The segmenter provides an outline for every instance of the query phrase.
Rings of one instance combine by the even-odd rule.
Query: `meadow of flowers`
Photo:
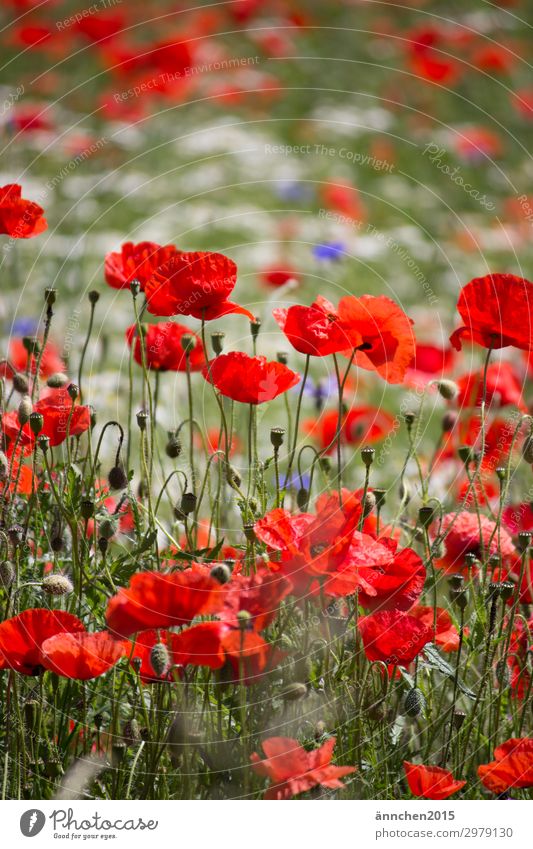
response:
[[[431,0],[394,5],[354,0],[230,0],[221,4],[99,0],[95,4],[9,0],[1,5],[0,325],[0,783],[3,799],[486,799],[527,799],[533,786],[533,333],[532,160],[528,151],[533,115],[527,0],[449,9]]]

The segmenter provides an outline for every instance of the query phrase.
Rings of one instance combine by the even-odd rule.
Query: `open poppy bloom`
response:
[[[434,766],[429,766],[419,765],[404,761],[404,768],[410,790],[413,795],[423,798],[433,800],[444,800],[458,791],[465,786],[466,781],[456,780],[450,772],[442,768]]]
[[[345,786],[339,779],[356,771],[356,767],[338,767],[331,764],[336,738],[330,737],[320,748],[307,752],[295,739],[282,737],[271,737],[261,743],[265,758],[256,753],[251,754],[252,767],[257,774],[268,778],[271,783],[263,798],[271,800],[288,799],[307,791],[319,785],[331,789],[341,789]]]
[[[98,677],[109,670],[113,666],[126,654],[128,647],[127,641],[117,639],[106,631],[92,633],[83,632],[75,633],[60,633],[48,638],[41,646],[42,660],[44,667],[60,676],[80,680],[88,680]]]
[[[246,611],[250,618],[248,625],[248,630],[261,631],[268,627],[276,617],[281,602],[291,590],[291,584],[286,578],[265,568],[259,568],[253,575],[245,576],[241,574],[234,576],[228,585],[224,600],[224,606],[220,614],[220,618],[234,627],[238,626],[237,618],[240,611]]]
[[[394,610],[380,610],[360,619],[358,625],[362,637],[364,649],[367,659],[371,661],[382,661],[388,665],[407,666],[415,659],[427,643],[431,642],[433,638],[432,630],[426,625],[410,614]]]
[[[394,417],[384,409],[363,405],[350,408],[342,417],[340,433],[341,442],[350,446],[371,445],[386,437],[394,427],[395,421]],[[303,422],[303,427],[306,432],[318,439],[321,448],[331,453],[335,450],[337,430],[339,418],[337,410],[330,410],[325,412],[317,419],[310,419]]]
[[[300,381],[300,375],[294,372],[284,365],[275,361],[267,361],[264,356],[258,356],[252,357],[242,352],[232,352],[227,354],[223,354],[210,361],[203,369],[203,374],[206,380],[214,385],[222,395],[242,403],[256,405],[270,401],[294,386]]]
[[[360,367],[377,372],[386,381],[393,384],[402,383],[407,370],[412,364],[415,354],[415,338],[412,328],[413,322],[394,301],[384,296],[364,295],[360,297],[348,296],[341,299],[338,308],[339,319],[344,330],[348,335],[352,333],[361,338],[361,344],[356,337],[355,342],[344,351],[345,355],[351,357],[353,347],[356,351],[354,362]]]
[[[128,242],[123,244],[119,252],[111,252],[106,255],[104,265],[104,275],[107,284],[113,288],[118,289],[129,288],[132,281],[137,280],[140,284],[143,292],[147,281],[153,274],[157,268],[165,263],[172,257],[179,253],[174,245],[162,246],[152,242],[141,242],[137,244]]]
[[[49,437],[51,447],[59,446],[69,436],[78,436],[90,428],[91,420],[90,407],[74,404],[65,387],[58,389],[46,389],[33,408],[34,411],[43,415],[43,427],[39,434]],[[36,437],[28,422],[21,428],[17,410],[13,410],[3,416],[1,426],[6,437],[14,442],[18,439],[18,444],[31,451],[35,444]]]
[[[182,315],[190,315],[200,319],[211,320],[233,312],[243,314],[253,320],[254,316],[248,310],[228,300],[237,280],[237,266],[231,259],[222,254],[211,252],[178,252],[158,268],[146,283],[145,290],[148,311],[152,314],[161,316]]]
[[[216,612],[222,604],[223,590],[218,582],[209,576],[209,572],[199,569],[191,568],[182,572],[164,573],[147,572],[134,574],[130,579],[129,588],[122,588],[109,600],[106,613],[106,620],[109,629],[122,636],[128,636],[136,632],[158,628],[166,628],[190,623],[195,616]]]
[[[440,647],[447,652],[457,651],[459,644],[459,634],[451,619],[450,614],[443,608],[437,607],[436,625],[433,639],[436,645]],[[409,614],[413,616],[433,630],[434,618],[433,607],[418,605],[409,610]]]
[[[483,347],[496,349],[510,346],[529,351],[533,348],[533,284],[526,279],[505,273],[497,273],[471,280],[460,292],[457,309],[463,319],[464,325],[455,330],[450,337],[450,342],[460,351],[464,340],[475,342]]]
[[[467,552],[481,558],[483,548],[486,554],[500,554],[502,558],[502,564],[507,565],[512,563],[518,558],[518,554],[508,533],[503,527],[498,530],[495,523],[483,515],[478,516],[467,511],[463,511],[457,515],[453,513],[443,516],[441,532],[444,536],[445,552],[444,557],[436,561],[436,566],[451,574],[463,571],[465,567],[464,559]]]
[[[498,794],[504,793],[513,788],[527,788],[533,786],[533,738],[528,736],[523,738],[512,738],[497,747],[494,752],[494,761],[478,766],[478,775],[484,785],[492,792]]]
[[[349,347],[355,347],[363,341],[353,329],[349,335],[344,330],[335,306],[320,295],[315,302],[310,306],[295,305],[288,308],[273,309],[273,316],[291,344],[296,350],[303,354],[322,357],[327,355],[344,351]]]
[[[499,363],[493,363],[487,368],[486,377],[486,386],[485,399],[487,406],[502,407],[508,405],[514,405],[523,412],[528,411],[522,397],[522,388],[514,368],[510,363],[503,361]],[[483,371],[468,373],[457,379],[459,391],[456,401],[458,408],[480,406],[483,399]]]
[[[50,610],[42,608],[31,608],[10,619],[0,623],[0,668],[9,668],[26,675],[35,675],[42,671],[44,664],[43,651],[42,647],[44,642],[55,635],[64,633],[85,632],[84,626],[78,618],[67,612],[59,610]]]
[[[187,371],[187,358],[182,343],[183,336],[189,336],[196,343],[188,355],[190,371],[199,371],[205,364],[205,360],[202,342],[198,335],[185,326],[174,322],[165,322],[144,327],[144,338],[146,362],[147,368],[159,371]],[[136,325],[131,325],[126,332],[126,338],[130,348],[134,343],[134,360],[142,366],[142,359],[141,342],[138,336]]]
[[[6,377],[13,377],[13,369],[18,372],[26,372],[28,369],[34,375],[36,371],[38,357],[34,354],[29,354],[24,344],[22,339],[15,338],[10,341],[9,352],[9,363],[13,368],[10,375],[6,370]],[[44,348],[40,357],[40,377],[46,378],[55,373],[65,371],[65,365],[56,346],[52,342],[48,341]],[[2,372],[6,368],[2,365]]]
[[[47,222],[43,215],[44,209],[36,203],[22,198],[21,193],[21,186],[17,184],[10,184],[0,188],[0,234],[5,234],[13,238],[30,238],[38,235],[47,229]]]

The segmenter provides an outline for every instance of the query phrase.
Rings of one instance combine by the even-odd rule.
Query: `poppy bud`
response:
[[[130,745],[139,743],[141,740],[141,733],[139,724],[135,718],[132,718],[124,723],[122,731],[122,735],[125,742]]]
[[[146,429],[147,423],[149,416],[148,412],[142,410],[137,413],[136,419],[137,417],[137,423],[139,428],[143,433]]]
[[[281,698],[286,701],[294,701],[305,697],[308,692],[307,686],[303,683],[299,682],[294,682],[287,685],[280,694]]]
[[[367,518],[371,514],[374,509],[376,505],[376,497],[372,491],[368,491],[365,495],[362,504],[362,508],[363,518]]]
[[[257,339],[261,326],[261,320],[259,319],[254,319],[254,320],[250,322],[250,327],[252,338],[253,340]]]
[[[297,504],[300,510],[306,511],[308,506],[309,500],[309,491],[304,487],[298,488],[297,497]]]
[[[178,437],[174,435],[170,435],[167,443],[165,447],[165,451],[168,457],[174,459],[178,458],[181,452],[182,446],[180,441]]]
[[[70,580],[65,576],[61,574],[52,574],[45,577],[42,582],[42,589],[46,594],[54,596],[62,596],[70,594],[73,590],[73,586]]]
[[[57,289],[51,287],[45,289],[45,301],[46,305],[50,307],[53,306],[56,301]]]
[[[96,425],[97,419],[96,412],[93,406],[92,405],[88,405],[88,407],[90,415],[90,424],[92,430]]]
[[[248,611],[244,610],[239,610],[236,616],[238,624],[239,629],[243,631],[249,627],[251,620],[251,615]]]
[[[187,516],[192,513],[196,510],[197,498],[195,494],[191,492],[184,492],[182,496],[180,506],[183,513]]]
[[[526,462],[532,465],[533,461],[533,434],[530,433],[525,439],[522,445],[522,455]]]
[[[424,712],[426,705],[426,700],[424,694],[418,687],[411,688],[406,695],[404,703],[404,714],[412,718],[415,718]]]
[[[139,281],[137,280],[132,280],[130,283],[130,292],[135,299],[138,295],[141,289],[141,285]]]
[[[243,529],[245,537],[249,542],[256,542],[256,537],[254,527],[254,523],[247,523],[243,525]]]
[[[28,393],[29,385],[28,379],[24,374],[16,373],[13,377],[13,386],[16,391],[24,395]]]
[[[433,521],[435,516],[435,508],[428,506],[424,506],[419,509],[419,521],[421,526],[426,529],[429,528]]]
[[[234,486],[240,487],[242,480],[240,473],[232,466],[228,466],[227,479],[230,486]]]
[[[89,291],[88,296],[89,302],[93,305],[95,305],[98,301],[100,297],[100,293],[96,290],[93,290]]]
[[[320,467],[324,474],[328,475],[331,470],[332,466],[332,462],[330,458],[326,456],[322,456],[319,460]]]
[[[277,352],[277,362],[283,365],[287,365],[289,357],[288,358],[288,353],[284,351],[281,351]]]
[[[211,569],[210,573],[211,577],[215,579],[218,583],[223,584],[228,583],[231,578],[231,572],[227,565],[223,563],[216,563]]]
[[[36,436],[40,433],[43,428],[44,424],[44,419],[42,414],[37,412],[32,412],[29,418],[30,427],[34,435]]]
[[[75,401],[79,394],[79,389],[77,385],[73,383],[70,383],[67,389],[67,392],[72,401]]]
[[[9,462],[5,453],[0,451],[0,481],[3,482],[7,479],[9,471]]]
[[[186,354],[190,354],[195,349],[196,345],[196,340],[195,336],[189,333],[187,333],[182,335],[180,342],[183,350]]]
[[[159,642],[152,647],[150,654],[150,663],[154,671],[158,677],[163,676],[168,670],[171,664],[170,657],[167,646],[163,643]]]
[[[50,376],[47,380],[47,385],[51,388],[61,388],[67,384],[69,379],[68,379],[67,375],[61,372],[56,372]]]
[[[80,511],[81,517],[85,520],[89,520],[94,514],[94,502],[89,499],[83,499],[80,504]]]
[[[280,427],[276,427],[271,429],[270,434],[270,439],[271,443],[274,448],[280,448],[283,444],[285,432],[285,429]]]
[[[6,560],[0,563],[0,584],[4,589],[8,589],[12,585],[14,581],[16,576],[16,572],[14,564],[10,560]]]
[[[22,426],[26,424],[29,420],[30,416],[32,412],[32,402],[30,396],[26,394],[21,400],[18,407],[18,415],[19,421]]]
[[[457,422],[457,414],[452,411],[448,411],[443,416],[441,425],[443,432],[449,432],[453,429]]]
[[[442,397],[446,400],[452,400],[456,398],[458,394],[459,390],[457,385],[454,381],[446,379],[438,381],[437,386],[439,392]]]
[[[116,490],[120,490],[124,489],[127,485],[128,479],[123,467],[120,465],[115,465],[109,472],[108,477],[108,481],[111,489]]]
[[[211,345],[216,357],[222,353],[224,344],[225,334],[223,331],[216,331],[211,334]]]
[[[528,531],[522,531],[518,533],[518,542],[517,546],[520,552],[524,553],[527,549],[531,543],[532,533]]]
[[[98,525],[98,531],[101,538],[108,540],[112,538],[117,531],[117,525],[115,520],[110,517],[108,518],[104,518]]]
[[[50,440],[48,436],[44,435],[40,435],[38,438],[38,443],[39,447],[44,454],[48,451]]]
[[[375,454],[375,450],[371,447],[363,447],[361,451],[361,457],[364,464],[367,469],[371,466],[374,460]]]

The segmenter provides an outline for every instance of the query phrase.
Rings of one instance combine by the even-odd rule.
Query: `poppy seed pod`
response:
[[[464,576],[460,573],[449,575],[448,582],[451,589],[456,590],[462,589],[464,582]]]
[[[257,538],[256,537],[254,527],[254,523],[247,523],[243,525],[243,529],[245,537],[249,542],[255,542]]]
[[[89,499],[83,499],[80,504],[80,513],[82,518],[87,521],[94,515],[94,502]]]
[[[501,483],[505,482],[505,481],[508,477],[508,472],[506,467],[497,467],[495,471],[498,478]]]
[[[109,472],[108,477],[108,481],[111,489],[116,490],[120,490],[124,489],[127,485],[128,479],[123,467],[120,465],[115,465]]]
[[[531,531],[522,531],[518,533],[518,540],[517,547],[521,553],[524,553],[528,548],[531,543],[532,535]]]
[[[18,415],[19,421],[22,426],[26,424],[29,420],[33,408],[31,399],[29,395],[25,395],[21,400],[18,407]]]
[[[289,357],[288,358],[288,353],[284,351],[279,351],[276,356],[277,362],[283,365],[287,365]]]
[[[165,448],[165,452],[169,458],[175,459],[178,458],[181,452],[182,448],[181,442],[177,436],[171,434],[166,444]]]
[[[45,302],[48,307],[53,306],[56,301],[57,289],[51,287],[45,289]]]
[[[421,526],[426,529],[429,528],[433,521],[435,516],[435,508],[428,506],[422,506],[419,510],[419,521]]]
[[[375,455],[375,450],[371,447],[366,446],[361,449],[361,458],[364,464],[367,469],[371,466],[374,461]]]
[[[330,457],[324,456],[320,456],[319,463],[320,467],[324,474],[328,475],[330,473],[332,466],[332,462]]]
[[[39,340],[34,337],[23,337],[23,345],[28,354],[35,356],[38,356],[40,352],[40,347]]]
[[[149,418],[149,413],[144,410],[142,410],[137,413],[136,417],[138,426],[141,431],[144,432],[147,426],[147,422]]]
[[[112,538],[117,531],[117,525],[116,520],[110,517],[106,518],[99,522],[98,527],[99,534],[101,538],[108,540]]]
[[[13,388],[19,393],[24,395],[28,393],[29,385],[28,379],[25,375],[20,373],[16,373],[13,377]]]
[[[16,575],[16,570],[14,565],[10,560],[6,560],[0,563],[0,584],[4,589],[8,589],[13,583],[15,579]]]
[[[32,433],[36,436],[42,431],[44,424],[44,419],[42,414],[37,412],[32,412],[29,418],[29,422]]]
[[[261,326],[261,320],[257,318],[250,322],[250,329],[252,337],[255,340],[258,336]]]
[[[223,584],[228,583],[231,578],[231,572],[227,565],[223,563],[217,563],[211,568],[210,573],[211,577],[215,579],[218,583]]]
[[[45,593],[52,596],[64,596],[70,594],[73,590],[73,586],[70,580],[65,576],[61,574],[52,574],[45,577],[42,582],[42,588]]]
[[[271,443],[274,448],[280,448],[283,444],[285,432],[285,429],[280,427],[276,427],[271,429],[270,434],[270,439]]]
[[[182,348],[185,353],[188,354],[192,353],[196,346],[196,338],[193,334],[185,333],[181,336],[180,343]]]
[[[373,493],[376,500],[376,505],[377,509],[381,509],[384,505],[386,501],[386,490],[381,488],[373,488]]]
[[[477,563],[477,559],[476,555],[472,552],[467,552],[464,556],[465,564],[468,569],[473,569]]]
[[[522,451],[522,455],[525,461],[530,464],[533,464],[533,435],[531,432],[524,440],[521,451]]]
[[[404,420],[408,430],[411,428],[414,423],[416,419],[416,417],[415,413],[411,412],[406,412],[404,415]]]
[[[368,491],[365,495],[362,502],[362,506],[363,518],[367,518],[372,512],[376,506],[376,497],[372,491]]]
[[[248,611],[244,610],[239,610],[236,616],[238,624],[239,629],[243,631],[248,629],[250,625],[251,621],[251,615]]]
[[[93,305],[95,305],[98,301],[100,297],[100,293],[96,290],[93,290],[89,291],[88,296],[89,302]]]
[[[192,492],[184,492],[182,496],[180,506],[183,513],[187,516],[195,511],[197,502],[197,496]]]
[[[410,689],[406,695],[404,702],[404,714],[412,718],[415,718],[424,712],[426,705],[426,700],[423,692],[417,687]]]
[[[474,460],[474,453],[471,446],[463,445],[458,448],[458,455],[460,459],[465,465],[467,465]]]
[[[308,505],[309,501],[309,491],[304,487],[298,488],[297,497],[297,504],[300,510],[304,511],[307,510]]]
[[[61,388],[68,383],[68,379],[67,375],[61,372],[56,372],[50,376],[47,380],[47,385],[51,388]]]
[[[38,438],[38,443],[39,447],[43,453],[47,452],[49,448],[50,440],[48,436],[41,434]]]
[[[458,385],[453,381],[448,379],[445,379],[438,381],[437,386],[439,392],[442,397],[446,400],[453,400],[457,397],[459,390]]]
[[[458,730],[461,728],[466,718],[466,712],[458,710],[454,711],[453,718],[454,727]]]
[[[214,352],[217,356],[222,353],[224,345],[225,333],[222,331],[217,331],[212,333],[211,334],[211,345]]]
[[[130,292],[135,299],[138,295],[141,289],[141,282],[135,279],[130,282]]]
[[[171,662],[169,652],[167,647],[164,643],[158,642],[152,648],[150,654],[150,663],[154,671],[158,677],[162,676],[168,671]]]

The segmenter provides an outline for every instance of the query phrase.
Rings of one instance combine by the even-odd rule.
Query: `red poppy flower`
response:
[[[37,675],[44,665],[42,649],[43,643],[49,638],[64,632],[85,632],[84,626],[81,621],[70,613],[59,610],[51,610],[40,608],[32,608],[24,611],[20,614],[0,624],[0,668],[10,668],[26,675]]]
[[[166,628],[190,623],[195,616],[214,612],[221,606],[223,593],[221,585],[202,570],[191,568],[182,572],[166,573],[136,573],[131,577],[128,588],[121,588],[116,595],[111,598],[107,606],[106,619],[109,629],[123,636],[128,636],[136,632],[157,628]]]
[[[482,552],[482,542],[486,554],[501,554],[503,565],[511,564],[517,557],[517,552],[508,533],[502,527],[498,530],[494,522],[483,515],[479,517],[474,513],[463,511],[457,515],[451,512],[443,517],[441,532],[444,536],[445,556],[436,562],[437,566],[450,574],[460,572],[465,569],[464,557],[467,553],[471,553],[480,559]]]
[[[31,360],[31,364],[30,369],[32,374],[35,374],[38,356],[29,354],[22,340],[17,338],[11,340],[9,350],[9,361],[16,371],[21,372],[25,372],[28,367],[28,361]],[[48,342],[45,346],[41,356],[40,365],[40,376],[45,379],[57,372],[63,372],[65,369],[65,365],[56,346],[52,342]]]
[[[308,526],[316,518],[311,514],[293,514],[282,508],[275,508],[254,524],[255,535],[270,548],[276,550],[286,550],[292,553],[298,553],[298,543]]]
[[[354,221],[363,221],[366,216],[365,210],[359,194],[356,188],[348,183],[335,183],[331,182],[324,185],[321,190],[322,199],[325,207],[338,213],[341,215]]]
[[[353,446],[370,445],[386,437],[394,428],[395,420],[393,416],[383,409],[365,405],[352,407],[343,415],[340,435],[342,443]],[[303,422],[302,426],[306,433],[318,439],[321,448],[331,453],[335,450],[338,420],[338,413],[335,409],[324,413],[317,419],[310,419]]]
[[[273,573],[265,568],[260,568],[251,576],[238,575],[228,584],[224,602],[224,608],[219,616],[226,622],[238,627],[237,614],[241,611],[245,611],[250,615],[249,628],[258,631],[265,629],[274,619],[278,612],[280,603],[291,590],[291,583],[283,576]]]
[[[349,347],[356,347],[362,343],[362,339],[352,327],[348,334],[341,324],[337,310],[332,304],[320,295],[310,307],[298,305],[291,306],[287,309],[281,308],[273,310],[273,316],[293,347],[303,354],[315,356],[324,356],[334,353],[344,351]]]
[[[404,761],[404,768],[411,793],[418,797],[433,800],[444,800],[458,791],[465,786],[466,781],[455,780],[451,772],[435,766],[429,766],[419,765]]]
[[[453,366],[453,362],[456,355],[453,349],[449,347],[444,348],[440,346],[430,344],[416,343],[415,356],[413,361],[407,372],[408,381],[414,385],[424,387],[431,378],[435,379],[445,377]]]
[[[414,617],[406,613],[394,610],[381,610],[359,620],[359,627],[367,659],[371,661],[381,661],[389,665],[407,666],[414,660],[426,644],[434,638],[431,629]]]
[[[499,348],[511,346],[526,350],[533,349],[533,284],[529,281],[511,274],[498,273],[471,280],[460,292],[457,308],[465,324],[454,331],[450,337],[451,342],[457,350],[461,350],[463,340],[474,342],[488,348]]]
[[[209,252],[179,252],[158,268],[146,283],[145,292],[149,312],[156,315],[169,316],[178,314],[191,315],[199,319],[210,320],[231,313],[246,314],[252,321],[254,317],[247,309],[229,301],[228,297],[236,284],[237,266],[231,259],[222,254]]]
[[[299,281],[299,274],[293,268],[286,264],[276,264],[264,270],[261,274],[261,280],[269,286],[276,288],[283,286],[291,280],[295,281]]]
[[[83,35],[90,41],[98,43],[108,40],[116,36],[126,26],[126,19],[122,14],[118,13],[110,12],[101,12],[87,16],[80,16],[80,20],[76,21],[75,27],[75,31]]]
[[[533,786],[533,737],[512,738],[497,747],[494,752],[494,761],[478,766],[478,775],[484,785],[492,792],[498,794],[504,793],[513,788],[527,788]]]
[[[374,540],[367,535],[356,532],[345,558],[326,585],[324,590],[331,595],[348,595],[358,590],[358,602],[368,610],[408,610],[417,602],[424,588],[426,573],[423,561],[416,552],[409,548],[398,550],[396,541],[388,539]]]
[[[218,389],[221,394],[234,400],[243,403],[256,405],[270,401],[294,386],[300,381],[300,375],[292,371],[284,365],[275,361],[268,362],[264,356],[251,357],[242,352],[234,352],[223,354],[210,361],[208,365],[203,368],[203,376]]]
[[[331,764],[336,738],[330,737],[320,748],[307,752],[295,739],[280,737],[272,737],[262,741],[262,748],[266,758],[256,753],[251,754],[252,767],[257,774],[268,778],[271,783],[265,794],[265,799],[287,799],[307,791],[318,785],[331,789],[341,789],[345,786],[339,779],[356,771],[356,767],[338,767]]]
[[[487,405],[502,407],[508,405],[514,405],[523,412],[528,411],[522,397],[522,386],[514,368],[510,363],[504,361],[488,365],[486,376],[486,388],[485,399]],[[456,403],[459,407],[468,406],[466,407],[480,406],[483,399],[483,371],[479,371],[465,374],[457,380],[459,391]]]
[[[512,504],[504,508],[502,515],[502,522],[504,527],[511,535],[515,535],[522,531],[529,531],[533,530],[533,505],[528,501]]]
[[[362,338],[363,350],[357,350],[354,362],[360,367],[375,371],[389,383],[401,383],[404,379],[407,370],[412,364],[415,353],[415,338],[412,328],[413,322],[393,301],[384,296],[364,295],[360,297],[348,296],[341,299],[338,308],[338,313],[341,324],[346,333],[354,333]],[[345,350],[345,356],[351,356],[352,350]],[[360,347],[356,339],[354,348]]]
[[[74,405],[65,387],[60,389],[46,389],[43,393],[40,400],[34,405],[34,411],[43,414],[43,427],[39,435],[49,436],[50,446],[54,447],[61,444],[67,437],[80,435],[90,427],[91,419],[89,406]],[[10,440],[15,441],[20,432],[19,445],[31,451],[37,438],[27,422],[20,431],[20,422],[17,410],[3,415],[1,425],[4,433]]]
[[[182,339],[185,335],[193,338],[195,345],[189,355],[190,371],[199,371],[204,366],[206,361],[204,355],[202,342],[199,336],[185,326],[174,322],[164,322],[156,325],[149,325],[144,327],[145,337],[145,349],[147,368],[159,371],[186,371],[187,367],[185,351],[182,346]],[[138,364],[142,366],[142,356],[140,340],[138,336],[136,325],[131,325],[126,332],[126,338],[130,348],[135,336],[134,359]]]
[[[21,198],[21,186],[17,184],[9,184],[0,188],[0,234],[5,234],[13,238],[30,238],[38,235],[47,229],[47,223],[43,215],[44,210],[37,203]]]
[[[443,608],[437,607],[437,613],[436,626],[433,639],[436,645],[440,647],[447,652],[457,651],[459,645],[459,634],[456,627],[453,624],[449,613]],[[434,612],[433,607],[418,605],[409,610],[409,614],[433,630],[434,616]]]
[[[104,265],[105,280],[109,286],[118,289],[128,288],[133,280],[138,280],[143,292],[147,282],[158,267],[164,264],[179,253],[174,245],[161,246],[152,242],[143,242],[136,244],[128,242],[122,245],[120,252],[112,252],[106,255]]]
[[[44,667],[60,676],[80,680],[87,680],[98,677],[107,671],[113,666],[127,653],[128,645],[127,641],[117,639],[106,631],[91,633],[84,632],[76,633],[60,633],[48,638],[41,646]]]

